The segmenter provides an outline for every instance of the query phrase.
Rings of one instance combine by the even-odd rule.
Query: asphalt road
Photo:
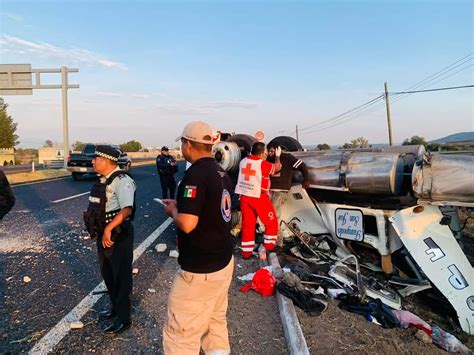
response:
[[[87,238],[87,234],[83,229],[82,211],[87,208],[88,194],[95,180],[91,178],[86,180],[74,181],[70,178],[59,180],[15,186],[14,190],[18,203],[0,224],[0,353],[27,351],[87,295],[101,281],[94,242]],[[154,165],[133,168],[132,174],[137,182],[137,210],[134,223],[135,229],[135,247],[139,244],[167,219],[161,206],[152,199],[162,195]],[[171,226],[160,237],[160,241],[172,246],[175,242],[175,232]],[[32,280],[26,283],[22,280],[26,275]],[[64,200],[75,195],[79,196]]]

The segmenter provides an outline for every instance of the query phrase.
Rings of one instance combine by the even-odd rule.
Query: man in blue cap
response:
[[[122,170],[118,166],[119,151],[110,145],[97,145],[95,152],[95,156],[92,161],[95,171],[101,175],[100,181],[93,186],[89,198],[89,205],[84,214],[87,229],[92,237],[97,239],[97,249],[101,273],[107,288],[111,303],[111,308],[99,312],[100,318],[115,318],[114,322],[105,328],[104,332],[110,334],[120,333],[131,326],[130,314],[131,310],[132,274],[134,230],[132,224],[135,208],[135,198],[136,184],[129,174]]]

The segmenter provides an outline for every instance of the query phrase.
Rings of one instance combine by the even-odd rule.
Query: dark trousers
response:
[[[12,205],[0,206],[0,222],[6,214],[12,209],[13,205],[12,203]]]
[[[102,245],[101,239],[98,239],[98,255],[101,273],[109,293],[111,304],[117,315],[117,320],[121,322],[127,322],[130,318],[131,307],[132,279],[133,246],[134,236],[134,232],[133,225],[129,222],[125,222],[119,227],[123,230],[113,237],[114,241],[113,247],[104,249]]]
[[[165,199],[169,198],[173,199],[175,198],[176,184],[174,177],[174,175],[168,175],[160,174],[160,178],[162,193],[162,198]],[[169,194],[168,196],[168,192],[169,190]]]

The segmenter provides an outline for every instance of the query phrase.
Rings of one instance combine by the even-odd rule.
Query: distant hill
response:
[[[472,132],[463,132],[454,134],[428,142],[429,143],[445,143],[463,141],[474,141],[474,132],[470,131]]]

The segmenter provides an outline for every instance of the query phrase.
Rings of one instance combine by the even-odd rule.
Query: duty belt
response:
[[[111,211],[105,213],[105,223],[106,225],[110,223],[113,219],[120,211],[120,208],[119,210]]]

